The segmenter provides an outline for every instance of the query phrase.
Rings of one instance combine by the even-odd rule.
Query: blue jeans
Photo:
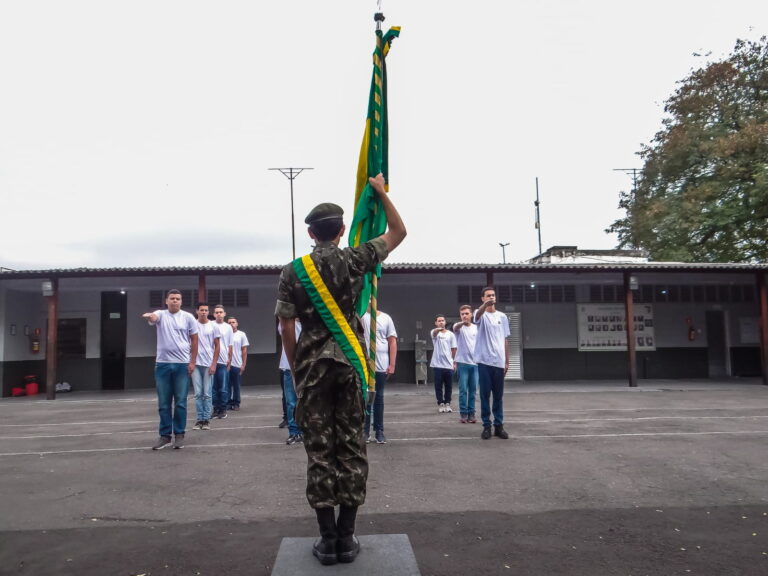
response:
[[[380,431],[383,432],[384,392],[387,379],[387,372],[375,372],[375,381],[376,393],[373,405],[373,428],[374,432]],[[363,430],[370,434],[371,420],[371,415],[369,412],[366,416]]]
[[[479,385],[481,405],[481,418],[484,427],[491,427],[491,422],[490,418],[491,414],[490,396],[493,395],[493,405],[492,409],[494,426],[502,426],[503,422],[503,404],[504,374],[505,372],[503,368],[484,364],[478,364]]]
[[[459,383],[459,410],[462,417],[466,417],[475,414],[475,399],[478,382],[478,369],[476,364],[457,363],[458,367]]]
[[[282,386],[286,404],[286,419],[288,423],[289,436],[294,436],[301,433],[295,419],[295,409],[297,402],[297,397],[293,382],[292,375],[290,370],[281,370]]]
[[[187,412],[187,399],[189,384],[188,363],[155,363],[155,376],[160,420],[159,435],[166,436],[185,434]]]
[[[241,398],[240,390],[241,386],[241,368],[232,366],[229,371],[228,380],[229,392],[228,401],[229,407],[240,406]]]
[[[213,407],[215,411],[219,411],[226,410],[229,398],[228,385],[228,372],[226,364],[217,363],[216,367],[216,371],[214,375],[212,399]]]
[[[435,383],[435,392],[437,404],[450,404],[452,395],[452,390],[453,370],[445,368],[433,368]]]
[[[207,421],[211,419],[212,413],[212,391],[213,375],[208,373],[209,367],[197,365],[192,375],[192,379],[195,395],[197,418],[198,421]]]

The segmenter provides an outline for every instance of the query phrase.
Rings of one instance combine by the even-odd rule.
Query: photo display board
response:
[[[578,304],[578,321],[579,351],[623,351],[627,349],[625,318],[625,309],[623,304]],[[653,306],[648,304],[634,305],[634,331],[637,351],[652,351],[656,349],[654,329]]]

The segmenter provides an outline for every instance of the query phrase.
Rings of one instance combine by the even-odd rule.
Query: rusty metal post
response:
[[[57,363],[58,353],[57,349],[58,299],[58,279],[51,279],[53,294],[46,297],[47,301],[47,329],[46,352],[46,398],[49,400],[54,400],[56,396],[55,391],[55,387],[57,379]]]
[[[206,275],[202,274],[199,274],[198,281],[198,301],[203,302],[207,300]],[[197,305],[193,302],[189,304],[194,307]]]
[[[486,274],[486,286],[490,287],[494,287],[493,281],[494,283],[494,275],[492,271],[487,271]]]
[[[768,385],[768,291],[766,284],[765,272],[759,271],[757,274],[757,281],[760,315],[760,346],[761,368],[762,379],[764,385]]]
[[[636,342],[634,328],[634,310],[633,293],[630,287],[630,280],[631,272],[626,270],[623,274],[625,297],[625,323],[627,338],[627,362],[629,385],[631,387],[637,387]]]

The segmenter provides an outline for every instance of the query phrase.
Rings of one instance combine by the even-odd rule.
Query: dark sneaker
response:
[[[322,538],[318,538],[313,546],[313,555],[324,565],[332,565],[338,562],[336,547],[336,540]]]
[[[184,448],[184,443],[185,435],[183,434],[178,434],[174,436],[174,441],[173,448],[176,449],[180,449]]]
[[[288,423],[286,419],[283,419],[279,425],[278,424],[278,428],[282,429],[287,427],[288,425]]]
[[[207,420],[202,422],[201,430],[210,430],[210,422]]]
[[[300,436],[298,435],[290,435],[287,440],[286,443],[288,445],[292,445],[297,443],[300,442]]]
[[[508,433],[504,430],[503,426],[496,426],[494,429],[494,435],[502,439],[508,439],[509,437]]]
[[[226,417],[228,416],[226,410],[221,410],[218,415],[217,417],[220,419],[228,418]]]
[[[379,444],[386,444],[387,440],[383,432],[384,431],[376,431],[375,435],[376,443]]]
[[[201,421],[197,421],[193,427],[194,430],[202,430],[203,422]]]
[[[156,444],[152,446],[152,450],[160,450],[170,445],[171,443],[171,436],[160,436]]]
[[[340,538],[336,544],[338,561],[344,563],[350,563],[354,561],[360,550],[360,545],[358,539],[353,535],[341,538]]]
[[[490,439],[491,435],[491,428],[489,427],[484,427],[482,432],[481,434],[481,438],[485,440]]]
[[[234,405],[232,408],[233,411],[238,411],[240,410],[240,406],[238,405]]]

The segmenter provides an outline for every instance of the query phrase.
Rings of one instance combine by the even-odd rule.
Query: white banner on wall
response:
[[[623,351],[627,349],[625,318],[625,309],[623,304],[578,304],[578,323],[579,351]],[[634,331],[637,351],[652,351],[656,349],[654,329],[653,306],[648,304],[634,305]]]

